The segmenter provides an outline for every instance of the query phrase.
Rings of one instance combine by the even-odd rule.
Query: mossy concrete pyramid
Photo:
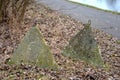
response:
[[[85,25],[85,26],[83,30],[82,30],[70,40],[69,45],[66,46],[62,53],[63,55],[69,57],[77,59],[80,59],[85,61],[93,65],[94,66],[98,66],[102,67],[103,65],[103,61],[100,55],[99,49],[95,39],[94,38],[90,25],[91,23],[90,21],[86,24]]]
[[[18,47],[13,54],[13,55],[10,61],[9,62],[9,63],[14,64],[22,64],[20,63],[29,64],[35,65],[45,68],[49,68],[49,67],[51,68],[56,67],[54,59],[52,53],[51,53],[49,48],[45,43],[45,41],[41,33],[40,32],[39,28],[35,27],[32,27],[30,30],[25,36],[21,43]]]

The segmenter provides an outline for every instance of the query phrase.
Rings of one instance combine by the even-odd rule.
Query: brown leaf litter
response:
[[[18,30],[17,30],[12,27],[12,28],[5,23],[1,23],[0,26],[0,80],[15,80],[13,79],[20,80],[37,80],[35,79],[42,80],[90,80],[119,80],[120,78],[120,44],[119,44],[117,39],[112,37],[112,36],[102,31],[95,29],[93,29],[94,34],[96,40],[99,45],[103,59],[106,65],[110,66],[107,70],[103,69],[95,68],[82,61],[79,61],[68,58],[63,57],[61,54],[62,49],[67,45],[70,38],[79,32],[84,27],[81,22],[79,22],[75,20],[68,16],[63,15],[57,12],[52,10],[45,6],[39,3],[34,3],[30,5],[26,11],[26,13],[24,18],[24,22]],[[25,64],[17,65],[13,65],[13,66],[6,64],[7,60],[9,60],[10,56],[12,56],[13,51],[14,51],[22,38],[32,25],[35,25],[39,27],[43,35],[53,54],[58,65],[59,65],[59,69],[57,70],[43,69],[39,67],[30,65],[23,65]]]

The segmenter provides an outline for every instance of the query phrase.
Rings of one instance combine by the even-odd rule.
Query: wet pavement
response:
[[[87,23],[88,20],[91,20],[92,27],[94,27],[98,29],[103,30],[103,31],[108,33],[115,37],[118,37],[116,38],[120,39],[120,15],[109,13],[111,12],[106,12],[92,8],[84,6],[70,2],[69,2],[65,0],[36,0],[39,1],[41,3],[46,5],[52,9],[62,13],[63,14],[70,16],[75,19],[83,23]]]

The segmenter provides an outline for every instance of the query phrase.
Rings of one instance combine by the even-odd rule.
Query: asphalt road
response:
[[[83,23],[87,23],[88,20],[91,20],[91,24],[93,28],[94,27],[98,29],[103,30],[103,31],[108,33],[117,38],[120,39],[120,15],[109,13],[111,12],[105,12],[101,10],[97,10],[97,9],[84,6],[70,2],[69,2],[65,0],[36,0],[39,2],[46,5],[52,9],[62,13],[66,15],[70,16],[75,19],[78,20]]]

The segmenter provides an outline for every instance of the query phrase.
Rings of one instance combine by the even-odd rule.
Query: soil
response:
[[[75,20],[68,16],[61,14],[56,11],[50,9],[50,8],[39,3],[32,3],[27,9],[25,14],[23,24],[19,25],[20,27],[15,26],[11,26],[4,22],[5,23],[0,23],[0,80],[119,80],[120,78],[120,45],[119,40],[104,32],[96,29],[94,28],[92,29],[96,40],[100,48],[102,57],[106,66],[108,66],[109,67],[103,68],[97,68],[92,66],[81,60],[76,60],[62,56],[61,53],[63,49],[68,43],[71,37],[78,33],[80,30],[84,28],[83,24],[80,22]],[[23,64],[19,65],[11,65],[7,64],[14,51],[17,47],[21,40],[24,36],[27,31],[34,26],[38,26],[40,29],[43,35],[55,58],[56,62],[59,66],[59,69],[55,70],[51,69],[44,69],[37,66],[31,65],[27,65]]]

